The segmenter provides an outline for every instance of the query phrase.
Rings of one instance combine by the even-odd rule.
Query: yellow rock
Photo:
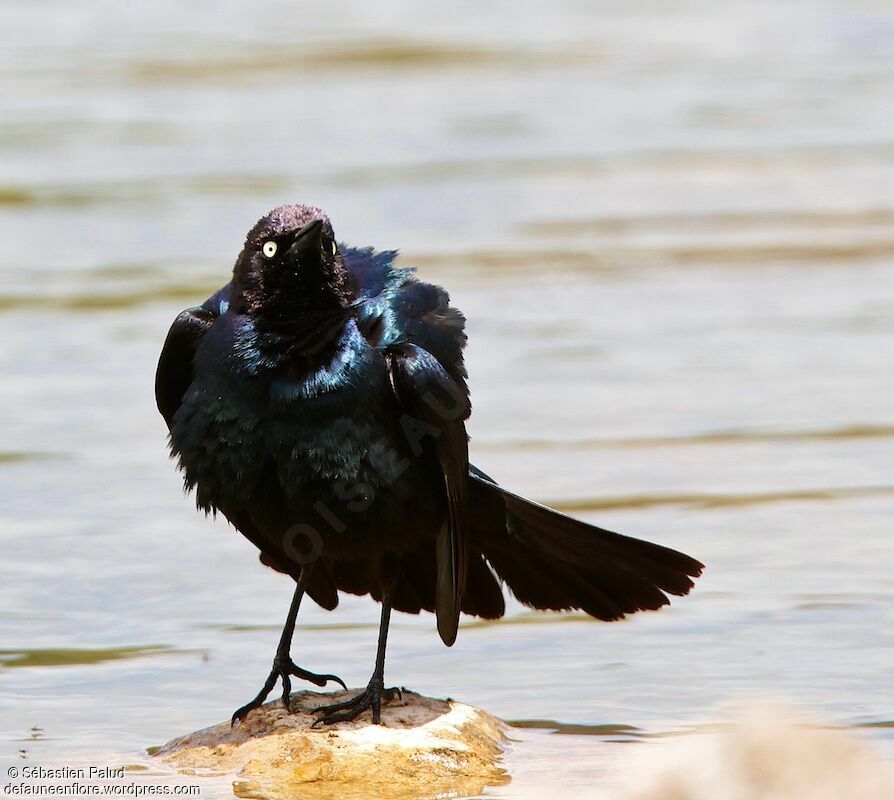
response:
[[[232,775],[237,796],[275,800],[301,798],[310,800],[384,798],[404,800],[479,794],[485,787],[509,781],[499,762],[505,740],[505,723],[481,710],[449,700],[432,699],[404,690],[403,697],[383,704],[381,726],[371,725],[368,711],[356,721],[312,728],[315,717],[309,712],[315,707],[345,700],[359,691],[328,693],[304,692],[291,694],[292,713],[287,713],[279,699],[251,712],[246,720],[231,729],[229,721],[170,741],[153,754],[183,773],[201,775]]]

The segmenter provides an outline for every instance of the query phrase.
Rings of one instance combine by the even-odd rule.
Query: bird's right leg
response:
[[[384,671],[385,655],[391,611],[391,592],[383,589],[381,601],[381,614],[376,661],[374,671],[366,689],[359,695],[340,703],[316,707],[312,712],[322,714],[313,724],[313,728],[322,724],[327,725],[354,720],[367,709],[371,710],[373,724],[381,724],[381,705],[383,699],[391,700],[395,696],[401,696],[401,690],[395,687],[387,689],[384,686]]]
[[[277,679],[281,679],[283,688],[282,698],[285,709],[290,710],[289,700],[291,689],[291,677],[296,677],[310,682],[318,686],[324,686],[330,681],[336,682],[346,689],[344,682],[335,675],[313,673],[295,665],[290,656],[290,648],[295,628],[298,611],[310,577],[311,565],[306,565],[301,569],[287,618],[277,648],[270,674],[257,696],[234,712],[231,721],[231,725],[244,719],[249,712],[261,706],[275,686]]]

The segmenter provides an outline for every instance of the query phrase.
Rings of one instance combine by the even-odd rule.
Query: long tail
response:
[[[472,544],[478,548],[519,601],[534,608],[557,610],[580,609],[601,620],[615,620],[640,610],[654,610],[670,603],[666,593],[685,596],[693,586],[693,578],[701,574],[704,565],[689,556],[662,546],[614,533],[574,519],[505,490],[476,468],[470,467],[469,491]]]

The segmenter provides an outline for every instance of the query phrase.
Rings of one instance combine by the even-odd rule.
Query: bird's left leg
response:
[[[400,696],[400,689],[394,688],[384,689],[384,663],[391,609],[390,591],[382,590],[380,625],[376,661],[373,674],[365,690],[359,695],[346,701],[313,709],[313,713],[319,713],[323,715],[314,722],[314,726],[321,724],[334,724],[339,722],[353,720],[366,710],[371,708],[373,724],[381,724],[381,703],[383,698],[390,701],[395,695]]]
[[[319,674],[308,671],[296,665],[291,659],[290,650],[300,604],[310,579],[311,565],[306,565],[301,569],[287,618],[276,651],[271,672],[259,693],[249,702],[235,711],[231,720],[231,724],[244,719],[249,712],[261,706],[275,685],[277,679],[281,679],[283,688],[282,699],[286,709],[290,710],[289,699],[291,691],[291,677],[296,677],[310,682],[318,686],[324,686],[330,681],[338,683],[345,689],[345,684],[339,677],[329,674]]]

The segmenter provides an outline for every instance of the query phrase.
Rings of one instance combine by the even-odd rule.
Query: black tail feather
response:
[[[496,619],[502,617],[505,612],[505,601],[499,582],[481,554],[473,549],[469,554],[467,579],[461,609],[463,613],[473,615],[486,619]]]
[[[418,613],[422,610],[434,612],[436,606],[435,589],[436,561],[433,547],[428,547],[404,554],[401,558],[401,568],[393,598],[393,609],[409,613]],[[463,613],[487,619],[497,619],[505,613],[505,602],[498,580],[479,551],[474,550],[469,553],[467,581],[460,608]]]
[[[580,609],[599,619],[613,620],[640,610],[653,610],[670,603],[666,594],[685,595],[693,586],[693,578],[701,574],[704,565],[690,557],[666,547],[614,533],[574,519],[502,489],[481,472],[473,470],[470,481],[470,508],[472,520],[472,543],[481,550],[494,569],[521,602],[535,608],[559,610]]]

